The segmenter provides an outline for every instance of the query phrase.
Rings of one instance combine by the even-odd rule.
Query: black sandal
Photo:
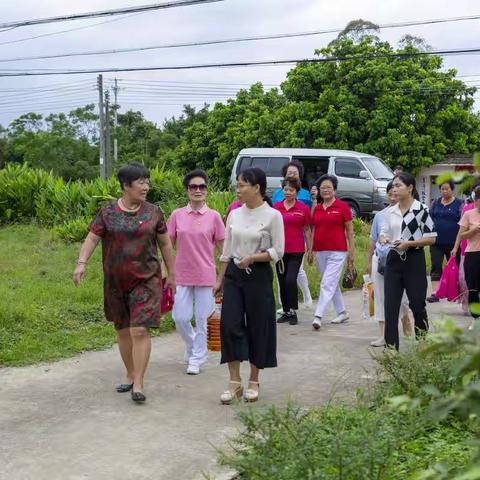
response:
[[[146,397],[143,393],[139,392],[136,392],[132,390],[131,395],[133,401],[137,403],[140,403],[145,402],[146,398]]]
[[[129,391],[132,390],[133,386],[133,382],[132,384],[121,384],[116,387],[116,391],[119,393],[124,393]]]

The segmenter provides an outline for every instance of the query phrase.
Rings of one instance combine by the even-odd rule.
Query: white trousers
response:
[[[332,301],[336,313],[339,314],[345,311],[345,306],[339,284],[341,277],[344,263],[346,258],[347,252],[339,251],[322,251],[316,253],[318,267],[322,275],[320,287],[320,293],[315,312],[315,316],[322,317],[330,301]]]
[[[297,279],[297,283],[302,293],[304,303],[309,303],[312,299],[311,294],[309,289],[308,278],[303,266],[304,264],[305,255],[304,255],[298,274]]]
[[[375,253],[372,258],[372,273],[371,277],[374,284],[374,320],[381,322],[385,322],[384,309],[384,275],[378,274],[378,258]],[[409,313],[408,299],[404,291],[400,308],[400,318]]]
[[[207,343],[207,320],[214,309],[214,299],[211,286],[207,287],[187,286],[178,285],[176,291],[172,315],[177,330],[180,334],[186,345],[186,358],[189,364],[200,366],[206,361],[208,356]],[[194,329],[192,325],[192,319],[194,313],[196,328]]]
[[[308,278],[303,266],[305,257],[304,255],[297,277],[297,284],[300,289],[302,293],[303,301],[304,303],[308,303],[312,300],[311,293],[309,289]],[[281,299],[279,282],[277,277],[278,299]]]

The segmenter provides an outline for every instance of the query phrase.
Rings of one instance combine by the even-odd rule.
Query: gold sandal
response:
[[[237,400],[241,398],[243,394],[243,390],[242,383],[241,381],[231,381],[228,383],[233,384],[238,386],[233,390],[228,389],[223,392],[220,397],[220,400],[223,405],[229,405],[235,400]]]

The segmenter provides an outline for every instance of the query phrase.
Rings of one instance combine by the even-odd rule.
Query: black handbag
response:
[[[352,265],[353,266],[348,266],[344,274],[342,282],[342,287],[345,289],[350,289],[354,287],[354,284],[357,277],[357,272],[354,266]]]

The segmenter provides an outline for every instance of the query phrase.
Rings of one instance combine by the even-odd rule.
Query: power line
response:
[[[225,0],[174,0],[164,3],[158,3],[140,6],[128,7],[117,9],[112,9],[100,11],[75,14],[58,16],[38,19],[9,22],[0,23],[0,29],[7,28],[15,28],[42,24],[46,24],[76,20],[126,14],[143,12],[177,7],[211,3],[223,1]]]
[[[81,56],[105,55],[110,54],[128,53],[161,49],[165,49],[187,47],[193,47],[233,43],[269,40],[319,35],[327,33],[335,33],[343,31],[342,27],[333,29],[321,30],[303,32],[281,33],[249,37],[243,37],[195,42],[189,42],[130,48],[97,50],[84,52],[77,52],[36,56],[18,57],[14,57],[6,59],[0,59],[0,62],[11,62],[29,60],[51,59]],[[408,26],[445,23],[480,19],[480,15],[473,15],[464,17],[455,17],[432,20],[411,21],[379,25],[379,28],[395,28]]]
[[[145,12],[141,12],[133,14],[127,15],[119,18],[114,18],[107,20],[88,25],[67,29],[59,31],[42,34],[38,35],[4,42],[0,42],[0,46],[12,44],[19,43],[27,41],[61,34],[86,29],[93,28],[104,24],[116,22],[124,20],[128,18],[143,14]]]
[[[185,70],[219,68],[229,68],[253,66],[275,66],[300,63],[326,63],[365,60],[399,58],[397,59],[425,56],[475,55],[480,53],[480,47],[473,48],[453,49],[444,50],[415,52],[398,52],[382,54],[318,58],[248,61],[221,63],[214,63],[183,65],[163,66],[119,67],[84,69],[54,70],[56,69],[37,69],[29,71],[23,71],[11,69],[0,71],[0,77],[40,76],[53,75],[72,75],[92,73],[124,72],[135,71],[154,71],[177,70]]]

